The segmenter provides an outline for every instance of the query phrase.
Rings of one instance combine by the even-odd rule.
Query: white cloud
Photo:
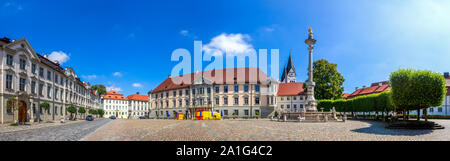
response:
[[[85,75],[80,76],[84,79],[96,79],[97,77],[97,75],[86,75],[88,76]]]
[[[184,36],[188,36],[189,32],[188,30],[182,30],[181,29],[180,34]]]
[[[275,29],[275,27],[271,26],[273,27],[268,27],[266,26],[262,28],[264,30],[262,31],[269,32],[273,32]]]
[[[187,30],[182,30],[178,33],[180,33],[180,35],[190,38],[197,39],[198,37],[194,34],[190,32]]]
[[[142,87],[142,84],[138,83],[133,83],[132,86],[136,88],[138,88]]]
[[[53,51],[49,56],[48,54],[48,59],[52,61],[56,62],[56,61],[60,63],[58,64],[62,64],[61,65],[69,60],[71,58],[68,56],[69,55],[61,51]]]
[[[211,39],[211,42],[203,46],[203,51],[204,51],[213,55],[216,56],[222,55],[223,53],[227,53],[227,56],[232,56],[242,54],[246,54],[251,53],[256,51],[251,44],[248,43],[251,39],[249,35],[245,34],[229,34],[223,33]]]
[[[118,92],[122,91],[123,90],[119,87],[112,86],[108,86],[107,88],[106,86],[107,91],[114,90]]]
[[[120,77],[122,76],[122,73],[120,72],[115,72],[114,71],[113,76]]]

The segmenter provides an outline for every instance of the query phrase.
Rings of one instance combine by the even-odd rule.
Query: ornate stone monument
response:
[[[322,110],[318,112],[317,106],[317,102],[314,97],[314,91],[315,83],[313,80],[313,59],[312,55],[314,47],[316,41],[313,37],[313,33],[311,28],[309,28],[309,34],[308,39],[304,42],[308,45],[309,55],[308,78],[306,85],[307,90],[306,93],[306,107],[302,108],[302,112],[297,112],[282,111],[281,116],[282,117],[278,117],[278,121],[296,120],[300,122],[308,121],[323,122],[334,121],[338,121],[338,118],[336,116],[336,112],[334,108],[327,112]]]
[[[306,97],[307,95],[306,104],[306,110],[309,112],[317,112],[317,103],[314,97],[314,91],[315,83],[313,80],[313,55],[312,55],[315,43],[316,43],[316,41],[313,37],[313,35],[312,28],[309,28],[309,34],[308,39],[305,40],[305,42],[308,46],[309,53],[309,57],[308,76],[308,80],[306,83],[307,90]]]

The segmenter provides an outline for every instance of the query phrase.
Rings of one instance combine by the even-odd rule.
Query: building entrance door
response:
[[[24,101],[20,101],[19,103],[18,114],[18,121],[21,122],[25,122],[27,118],[27,106],[25,102]]]

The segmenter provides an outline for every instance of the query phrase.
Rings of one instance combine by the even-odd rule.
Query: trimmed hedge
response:
[[[430,119],[450,119],[450,115],[427,115],[427,118]],[[409,117],[412,118],[417,118],[417,115],[415,114],[410,114]],[[401,114],[396,115],[400,118],[403,118],[403,115]],[[424,116],[420,117],[423,118],[423,117]]]
[[[330,111],[334,106],[336,110],[338,112],[377,112],[375,111],[381,112],[385,111],[388,112],[392,111],[394,106],[392,102],[391,96],[391,92],[387,91],[380,93],[361,96],[352,99],[324,100],[319,100],[318,103],[318,109],[324,108],[324,111]]]

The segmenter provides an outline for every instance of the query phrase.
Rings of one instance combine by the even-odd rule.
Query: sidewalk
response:
[[[58,120],[54,120],[53,123],[43,123],[43,121],[40,123],[34,122],[36,123],[26,123],[25,125],[11,126],[10,127],[10,123],[0,124],[0,133],[12,132],[17,131],[27,130],[53,126],[57,126],[69,124],[81,122],[86,120],[78,120],[74,121],[66,120],[65,123],[60,123],[60,121]]]

